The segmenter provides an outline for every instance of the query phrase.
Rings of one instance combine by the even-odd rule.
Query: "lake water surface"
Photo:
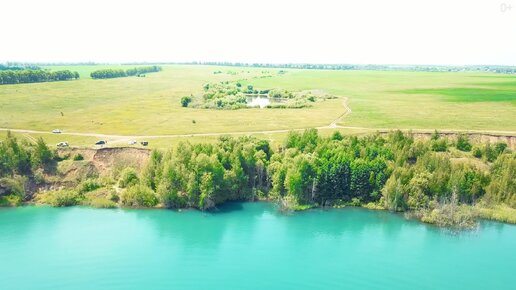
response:
[[[107,210],[76,207],[68,208],[26,207],[0,210],[0,289],[305,289],[516,289],[516,226],[484,221],[478,231],[454,234],[386,212],[350,208],[338,210],[316,210],[288,215],[281,214],[269,203],[235,203],[222,207],[218,213],[205,213],[191,210],[179,212],[164,210]]]

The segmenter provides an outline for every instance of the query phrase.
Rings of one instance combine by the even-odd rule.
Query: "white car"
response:
[[[64,147],[68,147],[69,146],[68,142],[61,142],[59,143],[55,146],[63,148]]]
[[[137,144],[137,141],[133,140],[129,140],[131,141],[128,141],[128,145],[133,145]]]
[[[59,129],[56,129],[52,130],[52,133],[56,134],[60,134],[61,132],[61,130]]]

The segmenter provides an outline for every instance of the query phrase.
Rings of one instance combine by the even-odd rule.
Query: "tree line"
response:
[[[4,70],[0,72],[0,84],[8,84],[31,83],[43,82],[62,81],[79,79],[80,75],[76,72],[73,72],[69,70],[50,71],[46,70]]]
[[[302,69],[329,70],[369,70],[392,71],[412,71],[435,72],[462,72],[466,71],[471,72],[488,72],[508,74],[516,74],[516,66],[490,65],[470,65],[458,66],[436,65],[391,65],[369,64],[364,65],[358,64],[321,64],[299,63],[287,63],[283,64],[263,63],[228,62],[184,62],[178,64],[208,65],[219,66],[242,67],[273,68]]]
[[[516,208],[516,155],[502,145],[493,146],[486,144],[479,147],[484,155],[468,158],[461,162],[452,161],[450,150],[457,150],[457,143],[440,137],[427,141],[417,140],[398,131],[386,136],[374,135],[361,138],[355,137],[344,137],[337,132],[331,137],[322,137],[313,129],[301,133],[291,132],[284,145],[274,151],[268,142],[249,137],[238,138],[222,137],[217,144],[180,144],[176,150],[165,153],[154,151],[149,163],[139,176],[138,187],[131,197],[122,197],[122,202],[132,205],[137,204],[134,198],[143,187],[147,195],[155,197],[154,204],[162,203],[168,207],[195,207],[206,210],[228,200],[249,200],[264,198],[277,201],[289,208],[299,209],[316,206],[355,205],[367,205],[397,211],[432,209],[441,203],[456,199],[461,204],[471,205],[483,201],[498,204],[503,203]],[[495,156],[489,169],[475,165],[475,159],[484,164],[491,164],[485,155],[487,151]],[[447,149],[437,148],[432,144],[443,143],[443,139]],[[499,149],[491,153],[491,146]],[[465,151],[465,157],[472,153]],[[462,139],[462,143],[470,141]]]
[[[147,73],[158,72],[162,70],[161,66],[157,66],[153,66],[137,67],[130,69],[125,70],[121,69],[103,69],[94,71],[90,74],[91,78],[96,79],[102,79],[113,78],[133,76],[140,76]]]
[[[453,141],[442,137],[436,132],[430,140],[414,139],[411,135],[396,131],[386,135],[376,134],[362,137],[342,136],[338,131],[328,137],[321,137],[314,128],[300,133],[291,131],[283,144],[275,148],[267,141],[251,137],[233,138],[225,135],[214,144],[193,144],[183,141],[174,150],[164,151],[152,150],[148,164],[141,170],[129,167],[116,174],[111,183],[90,182],[80,188],[106,187],[111,189],[115,183],[122,189],[120,194],[112,193],[102,201],[112,206],[143,207],[163,206],[170,208],[192,207],[207,210],[225,202],[264,199],[278,202],[282,208],[298,210],[314,207],[355,205],[402,212],[416,212],[422,220],[436,223],[447,222],[462,223],[464,218],[472,218],[470,213],[462,207],[483,204],[490,206],[506,206],[514,212],[516,205],[516,154],[507,148],[506,143],[486,144],[472,144],[464,134]],[[36,145],[26,145],[10,137],[0,144],[0,175],[5,184],[18,184],[18,191],[23,189],[16,176],[30,176],[35,168],[47,165],[55,160],[54,156],[41,139]],[[61,195],[56,192],[53,200],[60,197],[59,205],[79,204],[84,198],[85,189],[76,190],[72,188]],[[0,197],[4,186],[0,181]]]
[[[9,70],[41,70],[41,68],[39,66],[31,64],[23,63],[9,62],[5,64],[0,64],[0,71]]]

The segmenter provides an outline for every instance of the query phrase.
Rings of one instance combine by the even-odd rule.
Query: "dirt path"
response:
[[[338,128],[340,127],[336,124],[339,122],[346,116],[352,113],[352,111],[348,104],[349,99],[347,98],[349,97],[343,97],[343,101],[342,104],[345,109],[345,112],[343,113],[336,119],[331,123],[327,126],[330,128]]]
[[[302,131],[309,128],[292,128],[290,129],[267,130],[257,131],[218,132],[203,133],[183,134],[153,135],[116,135],[95,133],[65,132],[60,133],[59,135],[94,137],[109,140],[110,144],[117,144],[127,142],[130,140],[143,139],[170,138],[197,137],[204,137],[228,135],[241,135],[262,134],[285,133],[292,131]],[[314,127],[319,130],[332,129],[346,129],[371,131],[383,133],[394,130],[396,128],[376,128],[368,127],[346,126],[337,125],[342,119],[352,113],[352,111],[348,104],[349,98],[343,97],[342,107],[346,110],[327,126]],[[476,134],[485,134],[495,136],[499,136],[512,137],[516,136],[516,132],[512,131],[475,130],[440,129],[439,132],[443,134],[455,134],[459,133]],[[26,134],[55,134],[49,131],[41,131],[25,129],[4,128],[0,128],[0,131],[8,131]],[[399,130],[423,134],[432,133],[436,129],[401,129]],[[27,135],[31,141],[35,142],[35,139]]]

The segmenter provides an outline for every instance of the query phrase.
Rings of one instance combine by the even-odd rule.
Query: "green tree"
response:
[[[48,147],[42,138],[41,137],[37,140],[33,155],[32,162],[35,167],[40,166],[44,166],[50,163],[53,159],[53,154],[51,150]]]
[[[182,107],[189,107],[187,106],[191,103],[192,99],[190,96],[185,96],[181,98],[181,103]]]

